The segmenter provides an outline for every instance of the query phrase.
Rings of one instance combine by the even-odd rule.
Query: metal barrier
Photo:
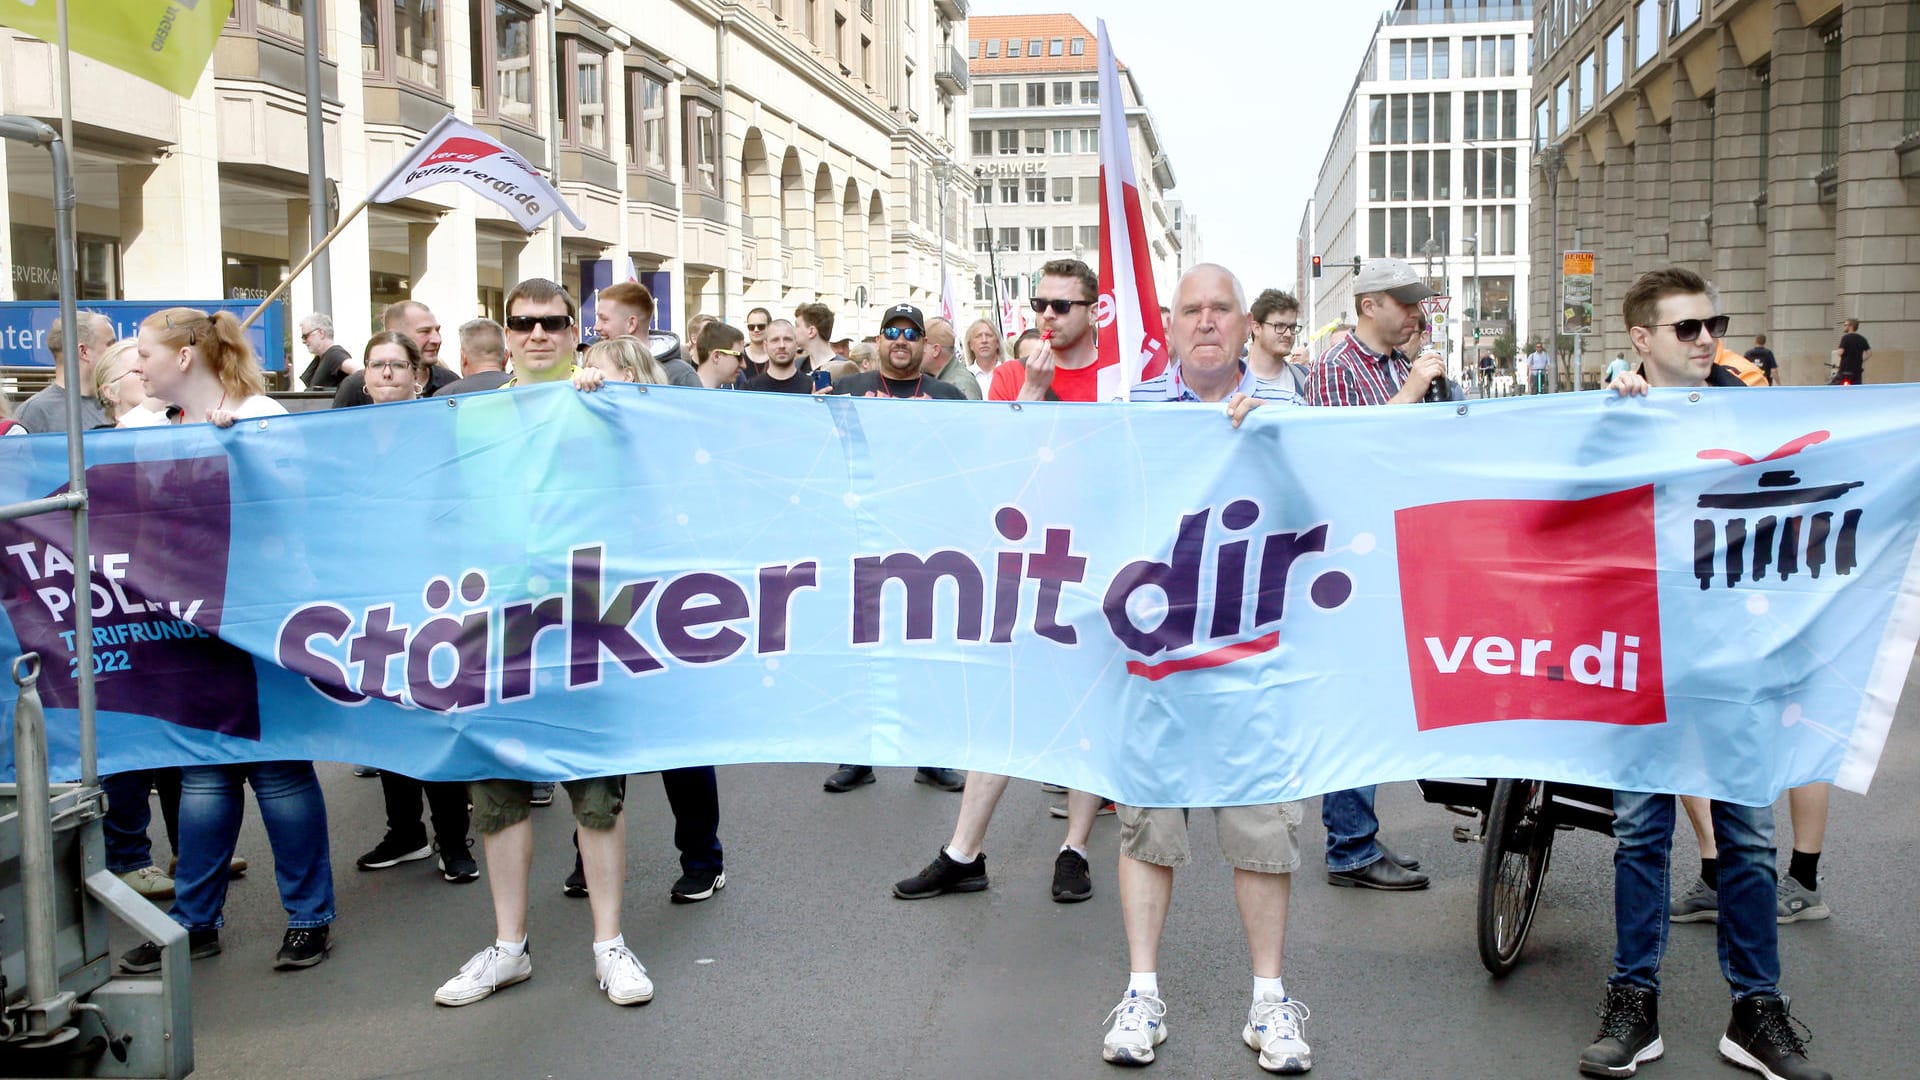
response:
[[[12,661],[12,676],[18,688],[13,728],[15,784],[0,785],[0,1074],[184,1078],[193,1067],[186,931],[106,869],[103,826],[107,800],[98,782],[87,494],[78,348],[62,356],[66,384],[68,481],[66,491],[0,507],[0,521],[61,512],[72,515],[73,634],[81,777],[79,784],[51,784],[45,723],[37,690],[41,657],[29,653]],[[48,126],[32,117],[0,116],[0,138],[43,146],[52,157],[61,328],[66,342],[76,340],[74,195],[66,143]],[[163,946],[160,978],[113,978],[108,936],[109,914]]]

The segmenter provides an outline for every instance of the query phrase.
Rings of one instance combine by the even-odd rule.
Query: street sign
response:
[[[1446,295],[1436,295],[1420,301],[1420,306],[1422,310],[1429,318],[1444,317],[1448,311],[1451,297]]]
[[[1595,258],[1593,251],[1565,251],[1562,256],[1562,332],[1571,335],[1584,335],[1592,332],[1593,316],[1593,285]]]

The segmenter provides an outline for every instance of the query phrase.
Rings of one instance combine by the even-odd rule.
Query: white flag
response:
[[[1099,331],[1097,363],[1097,398],[1102,401],[1127,400],[1134,384],[1161,375],[1170,360],[1160,314],[1121,84],[1104,20],[1097,21],[1100,123],[1101,241],[1098,302],[1095,313]]]
[[[449,114],[424,137],[411,155],[399,165],[369,197],[368,202],[389,203],[412,195],[426,188],[449,182],[459,183],[500,205],[530,234],[555,213],[563,214],[578,230],[585,230],[586,224],[564,201],[555,187],[527,161],[487,135]]]

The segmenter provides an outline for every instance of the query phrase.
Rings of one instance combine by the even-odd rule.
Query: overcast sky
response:
[[[1116,55],[1133,70],[1157,124],[1176,177],[1175,195],[1198,217],[1204,256],[1235,271],[1250,295],[1265,287],[1292,287],[1296,276],[1295,242],[1305,206],[1374,27],[1391,3],[1298,0],[1192,0],[1171,7],[1165,0],[1103,0],[1098,6],[1054,0],[976,0],[972,15],[1072,13],[1095,33],[1097,18],[1105,18]]]

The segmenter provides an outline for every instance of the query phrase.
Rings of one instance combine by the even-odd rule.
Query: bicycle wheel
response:
[[[1547,784],[1541,781],[1504,779],[1496,782],[1483,832],[1484,849],[1478,900],[1478,947],[1483,964],[1494,976],[1504,976],[1516,965],[1540,897],[1542,883],[1549,861],[1554,829],[1547,817]]]

